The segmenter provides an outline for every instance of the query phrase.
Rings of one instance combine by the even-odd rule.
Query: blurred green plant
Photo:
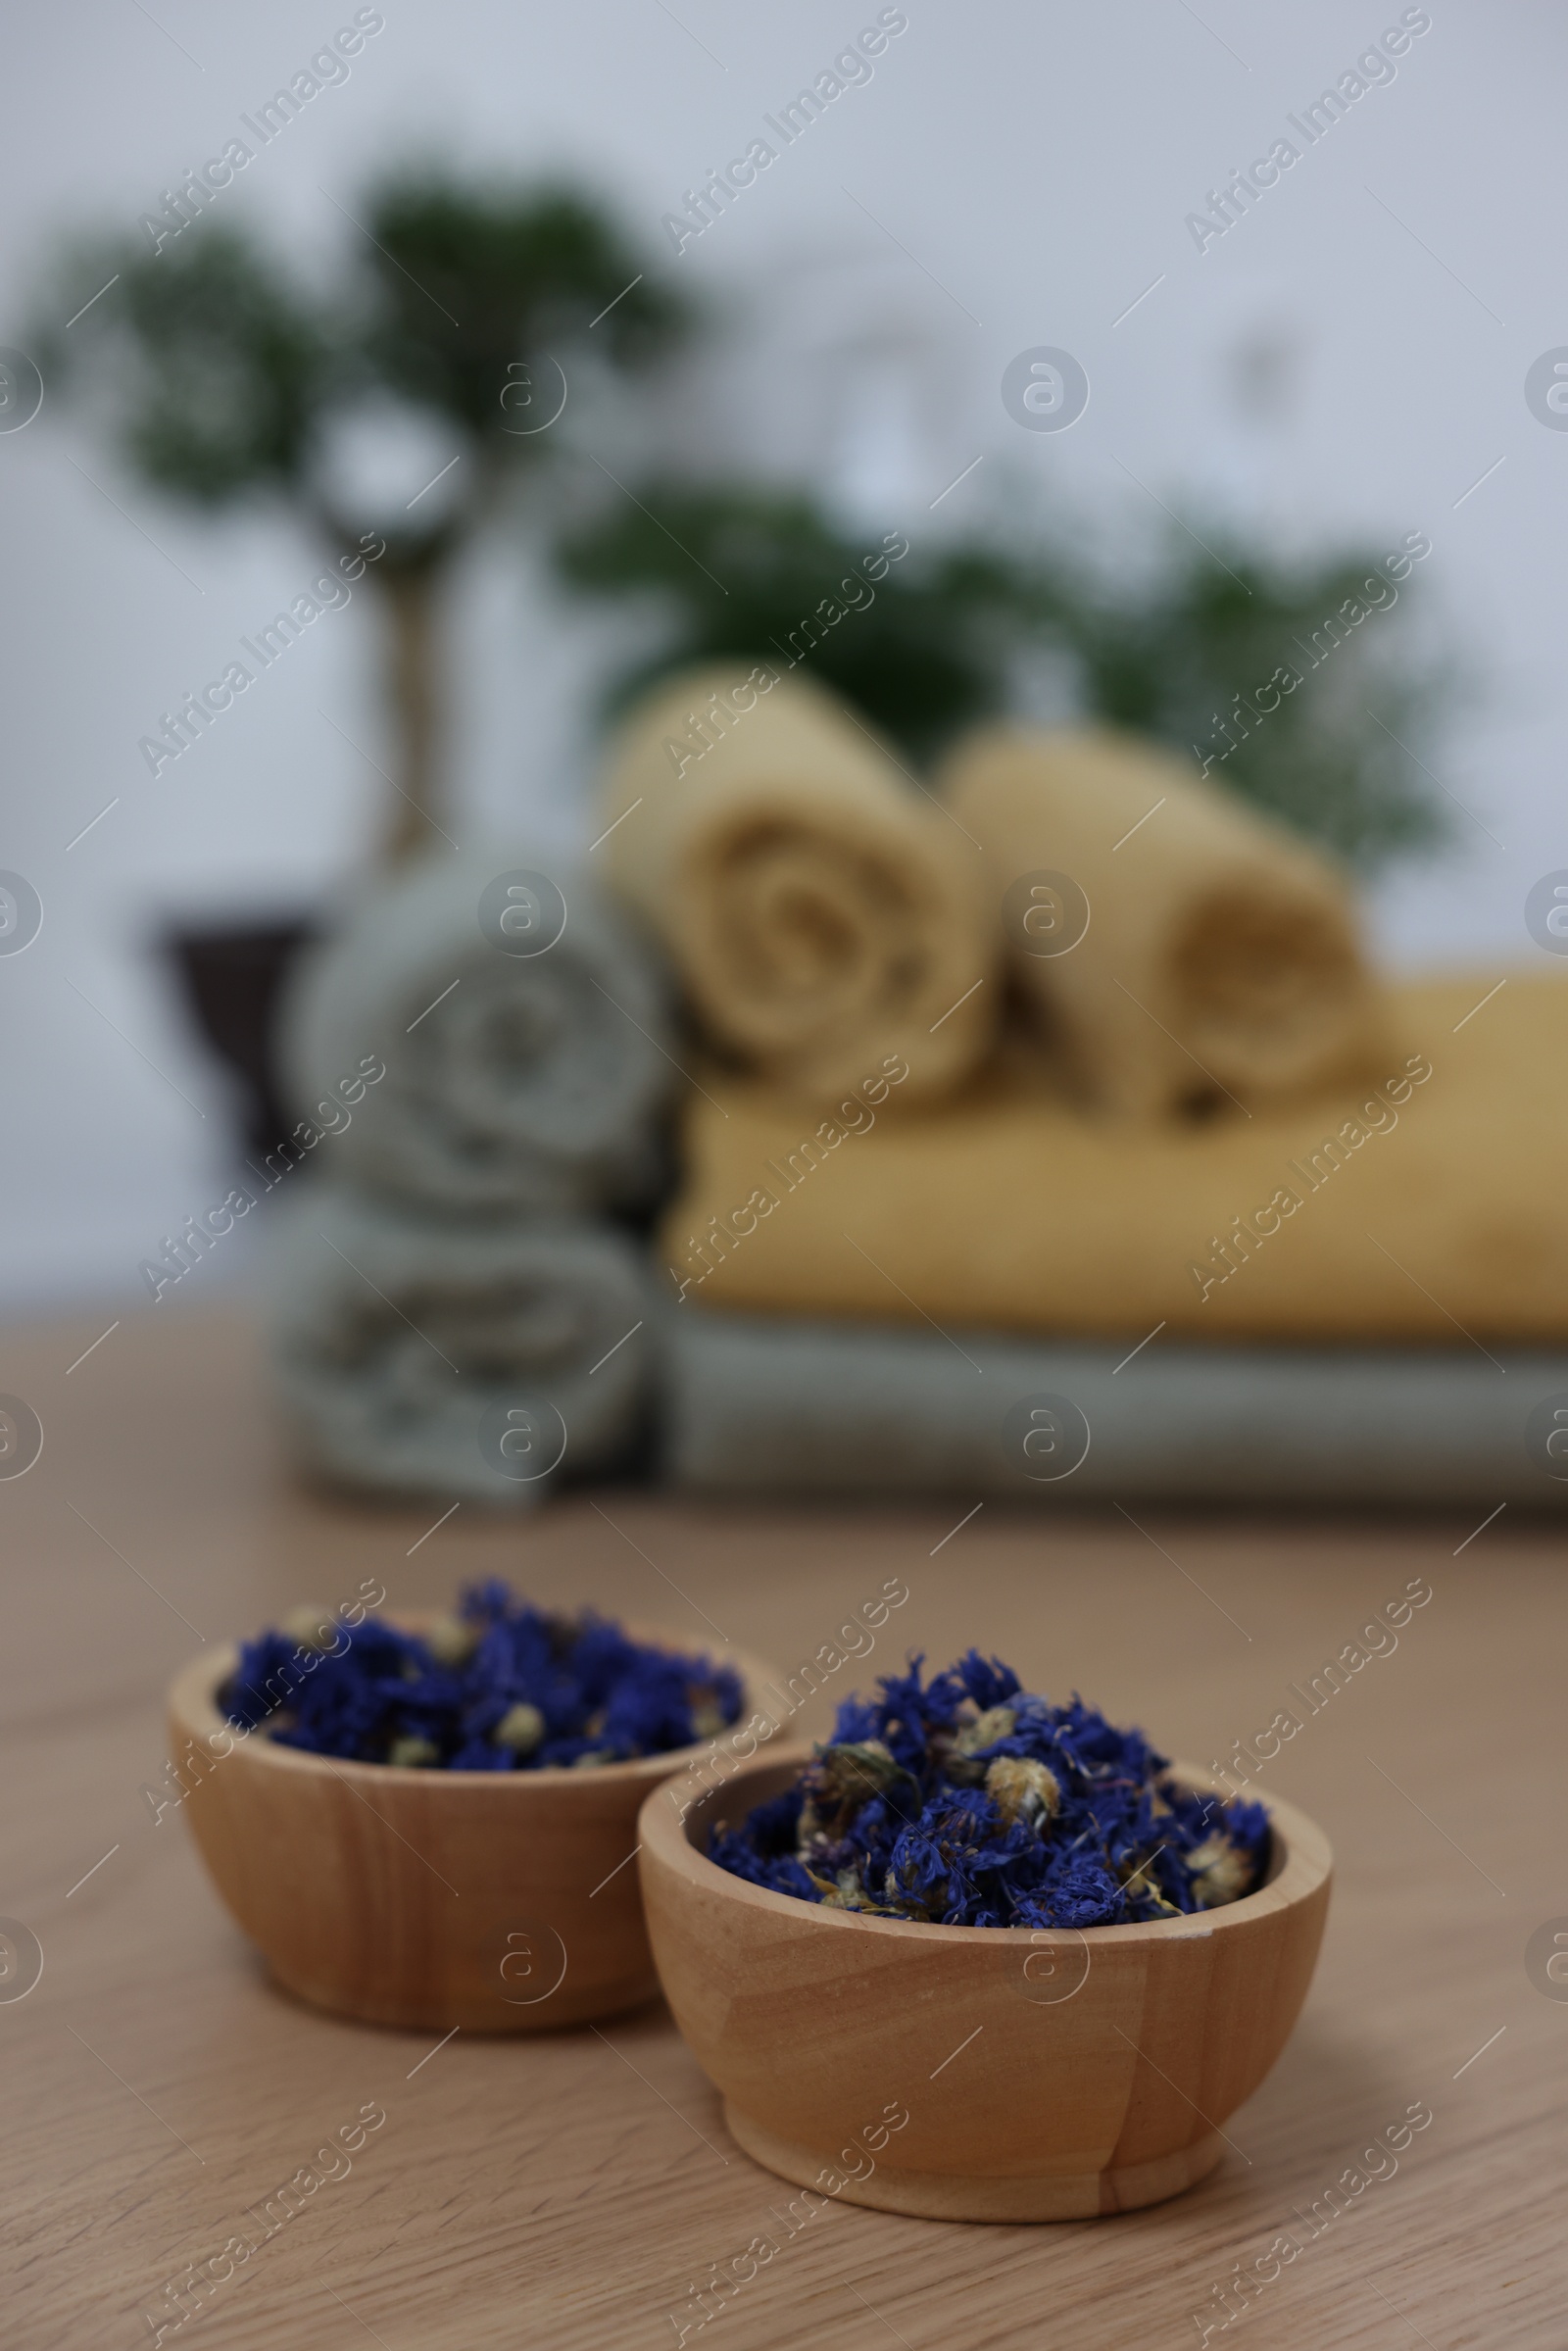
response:
[[[566,578],[581,590],[643,602],[664,636],[660,649],[612,681],[607,707],[615,711],[655,678],[683,663],[712,658],[780,655],[786,663],[805,659],[813,677],[852,701],[892,741],[914,759],[929,759],[958,728],[1005,706],[1011,663],[1038,632],[1056,620],[1054,584],[1041,567],[981,539],[893,558],[873,587],[861,574],[865,559],[886,553],[880,533],[848,534],[805,494],[659,482],[640,487],[635,508],[617,507],[561,540],[556,557]]]
[[[379,526],[387,551],[364,575],[385,612],[398,794],[388,852],[398,857],[422,844],[444,810],[439,605],[455,560],[496,516],[506,492],[560,465],[565,435],[528,427],[556,405],[558,372],[614,374],[643,369],[680,338],[688,316],[597,200],[564,186],[477,187],[429,169],[383,182],[356,208],[364,227],[329,286],[280,263],[244,228],[197,221],[151,243],[85,242],[67,255],[31,342],[48,381],[84,394],[133,470],[151,486],[208,510],[268,498],[284,506],[336,554],[358,554],[366,516],[353,514],[328,462],[327,435],[378,403],[436,425],[458,461],[440,500]],[[63,324],[109,276],[115,280],[67,331]]]
[[[1084,708],[1108,721],[1150,734],[1194,755],[1215,780],[1366,872],[1445,838],[1449,828],[1425,758],[1452,686],[1413,645],[1391,612],[1409,590],[1391,581],[1379,559],[1348,554],[1286,569],[1208,530],[1213,557],[1173,536],[1160,551],[1145,585],[1132,591],[1097,577],[1082,579],[1062,610]]]
[[[850,535],[808,496],[657,481],[639,485],[639,509],[614,508],[564,535],[556,551],[564,577],[581,591],[640,606],[659,636],[658,648],[612,681],[607,704],[614,710],[654,679],[692,661],[779,654],[850,699],[910,759],[929,761],[963,725],[1018,709],[1031,667],[1050,663],[1058,690],[1085,714],[1147,733],[1196,757],[1214,779],[1365,870],[1440,838],[1446,828],[1422,762],[1440,707],[1439,684],[1384,611],[1369,610],[1362,584],[1381,567],[1350,554],[1289,570],[1233,544],[1212,560],[1176,535],[1111,569],[1031,519],[908,552],[855,609],[844,592],[863,564],[867,538]],[[1257,706],[1284,664],[1300,680]],[[1364,618],[1335,620],[1358,597]]]

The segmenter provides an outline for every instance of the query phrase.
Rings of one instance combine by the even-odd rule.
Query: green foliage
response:
[[[1376,566],[1349,556],[1286,571],[1233,545],[1213,558],[1177,537],[1112,576],[1035,525],[1026,543],[1015,520],[1008,529],[912,552],[874,586],[874,601],[831,623],[804,660],[811,675],[847,696],[913,759],[929,759],[963,725],[1015,709],[1029,665],[1046,660],[1072,683],[1081,711],[1151,735],[1210,763],[1209,775],[1317,842],[1369,870],[1445,833],[1422,765],[1441,700],[1389,611],[1371,612],[1314,663],[1313,640]],[[850,603],[839,582],[855,578],[878,541],[845,536],[808,497],[663,483],[642,486],[639,507],[616,505],[557,548],[564,574],[582,590],[639,602],[664,632],[658,650],[612,688],[612,709],[666,670],[701,658],[804,653],[808,619]],[[1252,699],[1285,663],[1302,680],[1263,715]],[[1250,713],[1222,728],[1240,695]]]
[[[1321,634],[1374,566],[1348,556],[1287,572],[1250,550],[1217,542],[1212,556],[1179,538],[1113,572],[1016,514],[1005,531],[917,544],[871,579],[881,540],[837,526],[808,495],[662,481],[574,527],[557,549],[563,573],[582,590],[634,604],[663,632],[657,653],[616,684],[616,702],[672,665],[705,657],[779,655],[844,694],[913,759],[929,759],[963,725],[1011,709],[1032,661],[1074,679],[1081,709],[1212,759],[1211,775],[1367,868],[1442,836],[1424,765],[1441,698],[1410,653],[1404,619],[1375,611],[1324,651]],[[572,377],[644,367],[691,327],[689,309],[643,269],[634,248],[597,202],[563,185],[481,187],[431,168],[391,177],[360,203],[331,282],[314,284],[232,222],[196,220],[152,246],[83,247],[57,277],[50,313],[28,339],[51,387],[85,387],[144,480],[207,508],[261,494],[279,498],[331,539],[351,538],[316,469],[324,425],[356,398],[387,393],[437,416],[466,459],[456,501],[417,514],[392,536],[379,580],[434,579],[455,548],[492,516],[505,480],[561,462],[572,430],[521,431],[556,397],[552,359]],[[1301,681],[1261,716],[1253,699],[1285,665]]]
[[[70,386],[85,381],[110,412],[131,465],[157,487],[213,507],[258,491],[283,495],[321,519],[311,470],[319,431],[335,406],[357,394],[389,393],[426,410],[456,431],[469,463],[466,525],[484,519],[495,481],[506,471],[559,457],[561,436],[517,431],[519,367],[549,377],[545,350],[564,365],[638,368],[678,336],[686,317],[675,297],[643,275],[635,250],[595,202],[561,186],[476,189],[436,171],[387,180],[365,204],[366,232],[350,228],[336,282],[319,290],[282,268],[243,226],[197,220],[162,243],[82,247],[66,265],[62,320],[111,276],[117,280],[69,331],[45,321],[34,338],[47,379]]]
[[[610,707],[618,708],[653,677],[689,661],[723,656],[802,658],[816,679],[845,695],[893,741],[916,758],[929,757],[955,730],[1004,705],[1009,660],[1049,611],[1050,588],[1029,566],[983,543],[904,555],[875,581],[864,574],[886,552],[879,533],[845,534],[806,497],[747,489],[700,489],[665,483],[646,487],[638,504],[620,504],[560,544],[557,558],[570,582],[603,595],[639,595],[665,625],[664,646],[612,687]]]
[[[1442,839],[1448,828],[1422,764],[1445,697],[1438,681],[1413,655],[1391,609],[1395,590],[1373,560],[1347,556],[1286,572],[1209,534],[1215,557],[1173,539],[1147,587],[1130,593],[1089,581],[1064,607],[1085,708],[1109,720],[1151,734],[1212,763],[1209,776],[1366,870]],[[1376,574],[1373,598],[1362,592]]]
[[[595,205],[564,186],[484,198],[433,175],[389,183],[370,202],[365,259],[374,280],[375,305],[365,340],[365,354],[384,383],[449,416],[499,457],[516,463],[548,448],[544,437],[506,430],[520,419],[500,405],[512,365],[538,362],[548,349],[590,351],[602,363],[635,367],[653,359],[675,338],[686,315],[672,292],[649,281],[635,253]]]
[[[156,256],[147,246],[84,246],[66,265],[64,316],[113,274],[119,279],[69,331],[46,326],[37,339],[43,372],[50,383],[86,379],[98,402],[112,410],[132,467],[155,486],[212,507],[261,488],[288,491],[300,478],[318,417],[341,372],[341,356],[326,318],[244,233],[217,224],[184,231]]]
[[[560,378],[642,367],[682,331],[686,308],[645,273],[631,245],[597,203],[563,186],[475,187],[434,169],[395,176],[363,200],[331,279],[321,284],[274,260],[237,220],[163,219],[145,242],[82,247],[58,274],[49,314],[28,338],[52,386],[86,390],[135,471],[154,486],[208,508],[270,494],[340,552],[355,551],[364,517],[349,518],[327,470],[331,425],[355,416],[355,403],[403,402],[436,419],[461,464],[444,498],[385,525],[371,590],[384,610],[399,797],[390,853],[412,853],[438,827],[443,762],[438,600],[452,559],[494,515],[506,480],[560,466],[572,428],[526,430],[553,422]]]

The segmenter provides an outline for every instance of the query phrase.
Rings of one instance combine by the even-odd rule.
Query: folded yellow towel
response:
[[[973,842],[833,698],[805,680],[739,661],[687,673],[662,685],[633,710],[611,752],[599,822],[612,881],[662,936],[710,1037],[773,1085],[812,1102],[831,1102],[887,1053],[906,1058],[909,1096],[941,1094],[968,1075],[989,1043],[998,1014],[996,925]]]
[[[1327,859],[1200,776],[1193,762],[1110,729],[1041,733],[1004,727],[981,731],[960,745],[938,783],[958,820],[980,840],[992,901],[1003,912],[1010,967],[1074,1091],[1087,1102],[1132,1114],[1156,1115],[1193,1102],[1257,1104],[1326,1083],[1375,1077],[1386,1060],[1380,998],[1357,945],[1348,882]]]
[[[1440,1341],[1568,1338],[1568,1223],[1562,1198],[1568,1155],[1568,981],[1515,973],[1485,1003],[1496,976],[1466,976],[1390,990],[1391,1048],[1376,1088],[1325,1094],[1292,1107],[1143,1128],[1086,1117],[1016,1079],[992,1076],[943,1107],[905,1113],[896,1063],[815,1126],[774,1096],[719,1082],[688,1104],[685,1189],[664,1221],[663,1253],[675,1291],[707,1305],[1002,1330],[1144,1337],[1157,1325],[1183,1336]]]

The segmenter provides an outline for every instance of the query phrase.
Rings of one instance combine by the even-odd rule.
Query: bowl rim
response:
[[[638,1816],[641,1874],[660,1866],[691,1886],[795,1925],[798,1931],[849,1932],[928,1942],[948,1948],[997,1949],[1000,1936],[1032,1937],[1044,1935],[1092,1936],[1100,1944],[1181,1939],[1242,1929],[1275,1912],[1296,1907],[1329,1886],[1334,1858],[1328,1837],[1308,1815],[1279,1795],[1260,1797],[1283,1855],[1279,1865],[1263,1885],[1232,1903],[1177,1917],[1081,1929],[985,1928],[888,1918],[828,1907],[757,1886],[721,1868],[692,1842],[687,1828],[710,1802],[738,1793],[745,1783],[765,1771],[796,1770],[815,1751],[810,1741],[775,1742],[760,1747],[716,1788],[701,1790],[680,1815],[661,1801],[665,1789],[656,1787],[645,1799]],[[1167,1766],[1170,1774],[1200,1793],[1212,1793],[1199,1767],[1178,1756]]]
[[[371,1787],[417,1785],[424,1788],[574,1788],[587,1792],[646,1781],[650,1786],[677,1777],[691,1761],[709,1756],[729,1736],[745,1732],[758,1713],[772,1721],[760,1695],[773,1671],[765,1662],[738,1646],[706,1652],[734,1666],[742,1678],[742,1705],[734,1721],[712,1739],[584,1770],[566,1764],[525,1770],[452,1771],[329,1756],[280,1744],[261,1728],[242,1733],[217,1706],[217,1693],[238,1665],[241,1643],[231,1640],[186,1662],[168,1683],[165,1703],[171,1722],[177,1721],[183,1736],[206,1746],[213,1766],[241,1751],[261,1768],[318,1777],[323,1774]],[[619,1617],[613,1621],[638,1643],[679,1654],[698,1654],[666,1627]],[[423,1631],[442,1611],[414,1608],[387,1610],[378,1620],[403,1631]],[[217,1754],[210,1749],[210,1737],[214,1731],[230,1735],[233,1744]]]

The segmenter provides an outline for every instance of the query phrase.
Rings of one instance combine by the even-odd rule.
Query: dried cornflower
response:
[[[716,1692],[708,1692],[694,1705],[692,1718],[695,1736],[701,1739],[713,1739],[726,1728],[731,1717],[727,1716]]]
[[[1152,1903],[1158,1915],[1180,1915],[1177,1905],[1162,1893],[1155,1880],[1152,1866],[1154,1856],[1124,1867],[1119,1875],[1124,1896],[1140,1904]],[[1246,1886],[1239,1886],[1237,1891],[1246,1891]]]
[[[528,1755],[541,1743],[546,1732],[546,1722],[540,1708],[525,1701],[519,1701],[510,1707],[490,1735],[497,1745],[510,1749],[516,1756]]]
[[[983,1710],[971,1720],[963,1722],[952,1740],[949,1752],[948,1776],[960,1785],[979,1786],[986,1780],[986,1764],[975,1759],[1014,1733],[1016,1718],[1014,1710],[1007,1706],[996,1706]]]
[[[860,1805],[870,1796],[889,1797],[900,1782],[907,1783],[906,1800],[918,1808],[919,1787],[880,1739],[835,1743],[820,1748],[808,1774],[800,1830],[801,1844],[837,1839]]]
[[[1247,1851],[1227,1837],[1215,1834],[1186,1856],[1200,1906],[1209,1908],[1224,1905],[1248,1890],[1252,1878],[1252,1866]]]
[[[273,1630],[242,1645],[237,1669],[221,1698],[229,1720],[300,1749],[350,1760],[484,1771],[601,1765],[686,1747],[737,1720],[743,1690],[736,1670],[706,1657],[639,1644],[614,1623],[592,1614],[557,1617],[516,1598],[503,1582],[493,1581],[466,1592],[459,1610],[422,1637],[371,1619],[351,1630],[314,1609],[297,1612],[297,1631]]]
[[[835,1907],[953,1925],[1084,1928],[1180,1915],[1238,1898],[1256,1885],[1268,1850],[1268,1816],[1257,1803],[1217,1803],[1181,1787],[1138,1730],[1119,1731],[1076,1695],[1063,1707],[1024,1690],[1009,1668],[972,1652],[922,1686],[923,1658],[912,1658],[908,1674],[884,1677],[873,1699],[849,1698],[839,1709],[834,1737],[789,1789],[754,1809],[736,1832],[720,1821],[709,1846],[719,1866],[771,1890]]]
[[[480,1626],[449,1614],[436,1618],[424,1638],[433,1656],[443,1665],[454,1666],[465,1664],[473,1653],[481,1637]]]
[[[414,1735],[405,1735],[393,1739],[386,1759],[391,1766],[404,1768],[426,1767],[436,1764],[440,1758],[439,1748],[432,1739]]]
[[[997,1805],[1001,1818],[1007,1823],[1020,1816],[1037,1828],[1052,1818],[1059,1807],[1062,1795],[1059,1784],[1047,1765],[1031,1757],[998,1756],[986,1767],[984,1787]]]
[[[907,1915],[902,1908],[878,1902],[867,1892],[854,1869],[841,1869],[833,1881],[808,1870],[813,1885],[819,1888],[822,1905],[874,1915],[900,1917]]]
[[[281,1629],[299,1645],[310,1650],[323,1652],[333,1647],[339,1630],[330,1610],[308,1602],[287,1610],[281,1621]]]

